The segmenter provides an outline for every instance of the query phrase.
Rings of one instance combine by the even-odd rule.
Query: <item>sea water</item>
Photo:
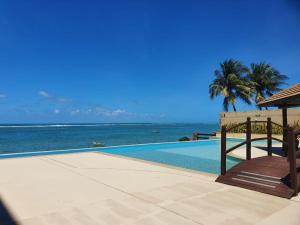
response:
[[[93,147],[93,142],[99,142],[103,143],[107,146],[112,146],[138,144],[148,143],[173,142],[184,136],[192,137],[191,136],[193,132],[210,133],[218,130],[218,124],[207,124],[195,123],[191,124],[175,123],[171,124],[12,124],[0,125],[0,153],[13,153],[39,151],[72,149]]]

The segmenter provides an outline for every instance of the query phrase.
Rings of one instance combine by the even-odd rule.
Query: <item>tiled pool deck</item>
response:
[[[140,225],[188,225],[207,224],[212,225],[216,224],[229,225],[257,224],[261,225],[278,224],[300,225],[300,198],[298,197],[288,200],[264,194],[228,186],[214,182],[215,176],[188,171],[120,157],[91,152],[74,154],[45,156],[25,158],[5,159],[0,160],[0,194],[1,200],[19,225],[46,225],[82,224],[117,225],[125,224]],[[0,213],[0,225],[5,224],[3,218]]]

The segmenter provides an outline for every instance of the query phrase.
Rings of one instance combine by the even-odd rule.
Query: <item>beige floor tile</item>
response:
[[[300,197],[289,200],[225,185],[214,182],[214,176],[208,176],[204,174],[191,172],[134,160],[95,153],[81,153],[75,154],[0,160],[0,196],[2,201],[20,223],[20,225],[62,225],[66,224],[83,225],[191,225],[199,224],[216,225],[254,225],[281,224],[286,220],[292,225],[300,224],[299,212],[300,208]]]

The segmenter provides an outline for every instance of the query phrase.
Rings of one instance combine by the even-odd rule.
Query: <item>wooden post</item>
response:
[[[271,118],[267,118],[267,146],[268,156],[272,156],[272,127]]]
[[[297,175],[296,158],[296,154],[295,137],[294,130],[291,128],[289,128],[287,134],[289,135],[287,136],[288,142],[288,146],[287,144],[288,150],[288,155],[290,167],[290,179],[291,187],[294,191],[294,194],[297,195],[298,193],[298,188]]]
[[[247,117],[246,128],[246,158],[247,160],[251,160],[251,131],[252,133],[251,128],[251,118],[249,117]]]
[[[225,175],[226,173],[226,126],[222,126],[221,131],[221,175]]]
[[[287,139],[288,128],[287,113],[287,109],[288,108],[284,107],[282,109],[282,117],[283,133],[283,142],[282,147],[285,154],[286,156],[287,154],[287,150],[288,152],[287,146],[288,148],[287,143],[288,140]]]

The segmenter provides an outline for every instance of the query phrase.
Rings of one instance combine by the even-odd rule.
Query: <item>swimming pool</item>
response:
[[[1,154],[0,159],[22,157],[41,156],[61,154],[67,154],[85,152],[100,152],[123,156],[159,163],[183,168],[210,173],[219,174],[220,170],[220,139],[213,139],[211,140],[205,140],[194,142],[184,142],[164,143],[146,144],[122,146],[99,148],[69,149],[71,150],[42,151],[38,152],[29,152],[6,154]],[[241,161],[227,156],[227,168],[230,168]],[[242,139],[227,139],[227,146],[229,147],[237,144],[243,141]],[[265,142],[259,142],[261,146],[265,145]]]
[[[111,148],[103,149],[101,152],[129,157],[163,164],[210,173],[219,174],[220,168],[220,140],[204,140],[202,141],[193,142],[171,143],[165,143],[144,145],[132,146],[128,146],[115,148]],[[228,157],[227,162],[227,168],[230,168],[235,165],[240,161],[231,157]],[[238,142],[227,141],[229,145],[231,145]]]

